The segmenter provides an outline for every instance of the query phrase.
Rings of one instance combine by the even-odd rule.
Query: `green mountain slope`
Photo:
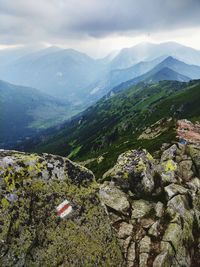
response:
[[[199,66],[194,66],[188,65],[171,57],[168,57],[149,71],[140,76],[122,83],[118,85],[114,88],[111,90],[114,92],[118,92],[125,89],[129,87],[137,84],[141,82],[149,83],[153,83],[158,82],[164,80],[175,80],[180,82],[184,82],[188,81],[192,79],[190,76],[186,76],[185,73],[191,74],[191,72],[193,69],[193,67],[198,67],[196,68],[200,70]],[[182,71],[182,66],[183,68],[183,74]]]
[[[154,71],[148,74],[148,76],[165,68],[168,68],[180,74],[190,78],[193,79],[199,79],[200,77],[200,66],[190,65],[176,59],[170,56],[168,57],[160,57],[155,59],[151,61],[143,62],[141,62],[129,68],[125,69],[113,70],[109,78],[113,86],[112,87],[116,86],[123,82],[128,81],[145,74],[152,70]],[[176,79],[174,80],[179,80],[180,82],[180,79]],[[155,68],[155,70],[152,69]]]
[[[67,101],[62,101],[50,96],[44,94],[35,89],[21,86],[18,86],[1,81],[0,82],[0,148],[7,148],[11,144],[15,144],[24,138],[28,138],[31,136],[36,134],[37,132],[56,125],[63,122],[66,119],[69,112],[73,112],[72,108]]]
[[[166,80],[173,81],[179,81],[186,82],[190,80],[190,78],[181,74],[178,73],[167,67],[164,67],[164,68],[160,70],[151,76],[147,78],[146,78],[145,82],[150,83],[156,83],[160,81]]]
[[[160,81],[176,81],[187,82],[191,79],[183,75],[178,73],[179,72],[174,71],[169,68],[165,67],[146,79],[145,82],[148,83],[156,83]]]
[[[185,83],[174,81],[163,81],[156,84],[139,84],[108,98],[104,97],[95,105],[67,124],[62,129],[42,143],[39,143],[33,150],[39,152],[46,152],[69,156],[73,159],[79,161],[96,158],[103,156],[100,160],[101,162],[97,165],[97,161],[93,161],[90,166],[98,177],[111,166],[119,154],[131,148],[146,147],[151,152],[155,151],[160,148],[161,144],[175,138],[175,133],[173,129],[174,125],[173,119],[169,124],[167,131],[153,140],[138,140],[138,137],[144,129],[161,119],[167,117],[195,119],[200,118],[200,80]]]

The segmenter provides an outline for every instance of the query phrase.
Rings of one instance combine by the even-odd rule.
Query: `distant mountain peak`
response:
[[[183,63],[183,64],[185,63],[179,60],[174,57],[170,56],[166,57],[161,63],[161,64],[164,63],[172,64],[173,63]]]

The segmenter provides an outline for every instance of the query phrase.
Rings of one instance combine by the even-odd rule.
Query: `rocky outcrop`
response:
[[[199,169],[200,150],[196,147],[190,145],[174,144],[163,151],[159,161],[154,159],[146,150],[131,150],[119,156],[116,165],[104,175],[105,182],[102,187],[112,187],[112,192],[117,192],[116,196],[112,195],[112,199],[118,198],[121,194],[126,204],[126,213],[122,208],[123,205],[115,207],[105,200],[100,189],[101,201],[105,204],[113,226],[119,241],[125,262],[125,266],[132,267],[160,267],[199,266],[200,253],[198,245],[200,240],[199,238],[200,222],[200,188]]]
[[[97,185],[91,172],[85,168],[73,163],[65,158],[44,154],[40,155],[19,153],[14,151],[0,151],[0,266],[12,267],[29,266],[52,266],[121,266],[122,262],[122,255],[119,246],[111,228],[109,220],[104,208],[100,203],[97,194]],[[61,217],[56,209],[65,199],[69,202],[71,213],[63,218]],[[121,231],[121,236],[124,236],[123,231]],[[60,209],[63,213],[64,208]]]
[[[171,118],[163,118],[155,123],[149,127],[146,128],[143,132],[138,138],[138,140],[145,139],[153,139],[159,136],[163,133],[169,130],[170,129],[173,123],[173,119]]]
[[[128,151],[124,153],[119,156],[116,164],[113,168],[104,174],[103,179],[107,179],[112,178],[112,181],[119,185],[126,191],[131,190],[136,196],[139,192],[139,196],[142,193],[146,195],[150,195],[154,188],[154,178],[155,173],[154,162],[152,156],[145,150],[135,151],[137,150],[131,150],[133,151]]]
[[[194,125],[192,122],[185,119],[177,121],[177,138],[181,140],[182,139],[186,140],[188,143],[193,144],[196,146],[198,145],[199,147],[200,143],[200,123],[198,122],[197,121]]]

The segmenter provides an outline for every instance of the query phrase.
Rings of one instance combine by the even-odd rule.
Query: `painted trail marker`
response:
[[[68,200],[63,201],[58,207],[57,205],[56,211],[57,209],[57,213],[60,218],[63,218],[68,215],[72,212],[72,206],[70,204]]]

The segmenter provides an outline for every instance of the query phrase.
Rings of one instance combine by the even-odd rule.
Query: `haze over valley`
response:
[[[1,143],[5,147],[7,145],[19,143],[21,139],[30,137],[39,131],[55,126],[84,110],[88,107],[95,104],[100,98],[106,95],[111,91],[113,92],[120,88],[126,88],[141,82],[148,83],[156,83],[163,80],[174,80],[182,82],[186,82],[193,79],[200,79],[200,51],[175,43],[174,42],[157,44],[147,43],[142,43],[132,47],[123,49],[110,58],[95,59],[72,49],[64,49],[56,47],[51,47],[28,52],[28,47],[22,48],[1,50],[0,56],[5,64],[1,64],[0,69],[1,88],[2,92],[1,105],[6,115],[2,117],[2,122]],[[10,138],[5,129],[9,128],[7,124],[16,112],[19,114],[20,121],[14,120],[12,124],[15,130],[10,132]],[[45,110],[45,105],[41,103],[43,98],[47,103],[51,98],[51,102]],[[11,98],[15,99],[12,108],[12,114],[10,108]],[[35,99],[32,95],[40,93],[41,97]],[[21,109],[14,110],[20,104]],[[32,100],[34,107],[29,107]],[[5,89],[11,87],[16,89],[14,90]],[[25,89],[28,96],[24,96]],[[25,119],[26,114],[30,119]],[[9,107],[7,113],[5,107]],[[23,97],[19,99],[20,93]]]

